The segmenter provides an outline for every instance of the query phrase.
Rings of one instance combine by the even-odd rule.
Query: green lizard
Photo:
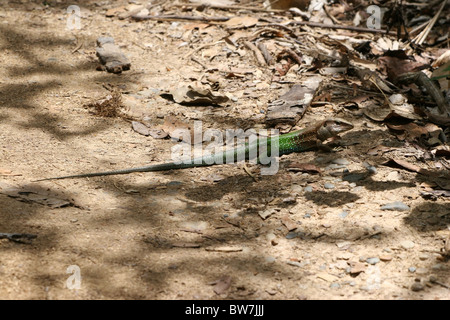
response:
[[[167,170],[199,167],[227,163],[233,163],[240,159],[251,160],[261,156],[261,151],[265,151],[268,157],[272,156],[271,150],[279,151],[274,153],[278,156],[295,152],[303,152],[314,148],[327,139],[335,137],[342,133],[352,129],[353,125],[349,122],[339,118],[330,118],[304,129],[295,131],[281,135],[271,137],[264,139],[258,139],[252,143],[247,143],[243,146],[221,152],[214,154],[192,159],[181,163],[171,162],[140,167],[110,171],[89,173],[63,176],[41,179],[35,181],[54,180],[58,179],[79,178],[112,175],[127,174],[135,172],[167,171]],[[264,148],[260,148],[261,143],[265,143]]]

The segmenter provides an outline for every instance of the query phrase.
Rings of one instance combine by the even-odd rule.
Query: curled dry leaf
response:
[[[170,91],[168,95],[172,96],[173,100],[178,103],[186,105],[219,105],[225,103],[229,101],[228,97],[224,95],[215,95],[209,90],[201,88],[196,88],[192,86],[188,85],[189,86],[182,86]]]

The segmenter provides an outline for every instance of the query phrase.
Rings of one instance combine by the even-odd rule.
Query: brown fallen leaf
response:
[[[388,51],[385,55],[379,58],[378,59],[379,68],[385,71],[388,76],[388,80],[395,82],[396,79],[401,75],[408,72],[414,72],[419,71],[428,66],[425,64],[407,59],[407,57],[400,56],[396,57],[394,51]]]
[[[199,243],[183,242],[175,242],[171,244],[172,247],[185,248],[199,248],[201,245]]]
[[[420,138],[424,138],[428,139],[426,142],[431,145],[435,143],[436,141],[439,142],[439,136],[441,135],[442,129],[436,125],[428,122],[425,126],[420,126],[414,123],[401,124],[395,125],[397,124],[387,124],[387,125],[389,129],[400,132],[397,136],[404,138],[409,138],[409,140],[416,140]]]
[[[228,102],[229,98],[224,95],[213,94],[210,90],[192,86],[188,85],[186,86],[181,86],[167,93],[162,94],[161,96],[164,97],[170,96],[177,103],[185,105],[220,105]]]
[[[393,167],[400,167],[406,169],[406,170],[419,173],[421,169],[421,168],[413,164],[403,160],[397,159],[389,159],[387,162],[383,163],[383,165]]]
[[[389,159],[388,161],[382,164],[389,167],[400,168],[410,171],[425,175],[432,176],[436,176],[439,174],[426,169],[420,168],[420,167],[406,161],[398,159]]]
[[[292,220],[289,216],[285,215],[281,217],[281,221],[283,224],[288,230],[289,231],[295,230],[298,227],[297,223]]]

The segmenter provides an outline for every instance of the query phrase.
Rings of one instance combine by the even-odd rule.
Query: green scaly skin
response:
[[[278,156],[291,153],[307,151],[317,147],[322,142],[330,138],[335,137],[342,133],[352,129],[353,125],[347,121],[339,118],[330,118],[308,128],[269,138],[262,140],[258,139],[255,143],[247,144],[241,147],[229,150],[216,154],[191,159],[187,162],[178,163],[172,162],[141,167],[110,171],[71,175],[41,179],[36,181],[54,180],[76,178],[81,178],[112,175],[127,174],[135,172],[142,172],[163,171],[208,166],[227,163],[234,163],[243,160],[251,160],[259,157],[259,152],[263,151],[270,157],[270,151],[275,144],[278,144]],[[261,141],[265,147],[260,151]],[[265,152],[268,148],[269,152]]]

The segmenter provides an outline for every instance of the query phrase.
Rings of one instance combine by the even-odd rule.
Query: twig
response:
[[[261,8],[242,6],[237,6],[217,5],[207,5],[200,3],[191,3],[189,4],[175,4],[172,6],[177,7],[193,7],[191,8],[205,7],[214,9],[233,10],[247,10],[257,12],[284,12],[287,10],[275,9],[271,9]]]
[[[266,63],[266,62],[260,50],[254,45],[250,42],[248,41],[244,41],[244,45],[248,47],[249,49],[253,51],[259,64],[261,65],[265,65]]]
[[[188,58],[196,52],[203,49],[207,47],[213,46],[218,44],[224,42],[223,40],[220,40],[214,43],[209,43],[201,46],[193,50],[184,57],[187,58]]]
[[[186,16],[170,15],[166,15],[150,16],[152,15],[142,16],[132,15],[131,18],[137,21],[146,20],[168,21],[188,20],[190,21],[194,20],[195,21],[201,21],[208,22],[213,21],[220,22],[224,22],[228,21],[231,17],[216,17],[194,16]]]
[[[191,56],[190,59],[195,62],[201,66],[205,69],[207,69],[207,66],[195,58],[196,57]]]
[[[328,10],[326,5],[323,5],[324,12],[326,13],[326,14],[335,24],[340,25],[340,21],[335,18],[335,17],[330,14]]]

